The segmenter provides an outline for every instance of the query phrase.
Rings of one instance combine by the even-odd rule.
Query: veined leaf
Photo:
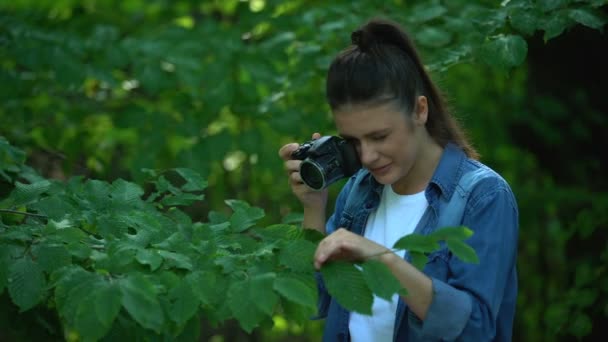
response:
[[[188,274],[185,278],[192,288],[196,298],[204,305],[209,306],[213,303],[215,303],[218,298],[217,293],[219,289],[216,273],[209,271],[198,271]]]
[[[355,267],[352,263],[340,261],[333,261],[322,266],[321,271],[325,285],[330,295],[338,301],[342,306],[348,310],[357,312],[368,315],[372,314],[373,295],[367,284],[361,271]]]
[[[607,20],[606,15],[598,10],[593,10],[581,8],[582,9],[571,9],[568,14],[570,18],[579,23],[588,27],[599,30],[606,24]]]
[[[41,268],[37,263],[33,262],[31,258],[26,255],[13,263],[9,268],[9,272],[7,284],[9,294],[13,302],[19,307],[21,312],[28,310],[38,304],[44,295],[46,285],[46,281]]]
[[[457,257],[464,262],[478,264],[479,262],[478,256],[473,248],[460,240],[449,239],[446,240],[448,249]]]
[[[484,61],[490,65],[506,69],[520,65],[525,59],[527,54],[528,48],[526,41],[520,35],[502,35],[502,34],[492,38],[483,44],[481,48],[481,56]]]
[[[297,278],[287,276],[283,276],[276,279],[274,283],[274,289],[285,298],[295,303],[315,309],[317,305],[317,290],[311,288]]]
[[[141,249],[137,252],[136,259],[140,264],[149,265],[152,272],[159,268],[163,260],[162,256],[155,250],[145,249]]]
[[[77,315],[79,306],[86,298],[90,296],[97,280],[97,275],[86,271],[79,266],[68,266],[70,267],[61,269],[53,273],[53,278],[56,278],[55,287],[55,300],[58,312],[62,318],[66,320],[69,326],[73,326]]]
[[[143,189],[139,185],[132,183],[126,181],[122,179],[117,179],[112,183],[110,193],[111,198],[118,204],[131,206],[136,204],[137,202],[141,201],[141,197],[144,193]]]
[[[13,205],[18,206],[31,203],[38,200],[39,196],[49,190],[51,186],[51,182],[47,180],[43,180],[30,184],[26,184],[18,182],[15,182],[15,188],[10,196],[13,198]]]
[[[226,202],[234,211],[230,218],[230,223],[233,231],[237,232],[241,232],[255,225],[255,222],[265,216],[263,209],[249,206],[250,205],[243,201],[233,200],[227,200]]]
[[[427,235],[423,235],[414,233],[405,236],[401,238],[394,244],[393,248],[397,249],[406,250],[412,252],[416,252],[429,253],[439,249],[440,247],[437,241],[434,237]]]
[[[158,250],[158,254],[164,258],[167,267],[171,267],[183,269],[188,270],[192,270],[193,265],[191,260],[188,256],[178,253],[170,252],[162,250]]]
[[[452,239],[465,240],[473,235],[473,231],[468,228],[463,226],[457,227],[448,227],[440,228],[428,235],[431,236],[437,240],[443,240]]]
[[[183,168],[177,168],[173,169],[187,182],[180,188],[185,191],[191,191],[189,192],[198,191],[202,191],[207,188],[208,184],[206,180],[197,172],[191,169]]]
[[[98,278],[97,280],[91,283],[91,288],[86,289],[88,294],[85,295],[78,301],[76,314],[72,317],[74,321],[74,328],[84,340],[98,340],[106,335],[110,329],[120,310],[121,306],[121,293],[118,287],[103,280]]]
[[[522,33],[526,35],[531,35],[535,32],[538,27],[540,19],[539,18],[543,15],[535,8],[517,8],[512,11],[509,18],[510,24],[517,30]]]
[[[557,11],[541,22],[541,27],[545,32],[543,38],[545,42],[560,35],[568,28],[574,24],[574,21],[563,11]]]
[[[88,202],[86,205],[92,209],[102,211],[108,208],[110,203],[110,197],[111,189],[109,184],[103,181],[99,180],[89,179],[84,184],[84,190],[82,193]]]
[[[71,264],[71,256],[69,252],[65,246],[61,244],[50,245],[48,244],[42,244],[33,248],[33,253],[36,259],[42,270],[50,274],[51,272],[64,266],[67,266]]]
[[[302,229],[292,225],[284,224],[277,224],[261,228],[255,230],[256,235],[257,234],[266,240],[273,242],[280,240],[292,240],[297,238],[302,235]]]
[[[140,274],[131,274],[120,281],[120,287],[122,295],[122,305],[133,318],[136,321],[144,327],[160,333],[165,319],[161,306],[158,300],[156,290],[154,284],[149,280]]]
[[[196,296],[191,286],[190,282],[184,279],[175,287],[170,290],[169,295],[169,299],[171,303],[169,310],[170,318],[179,326],[184,325],[190,318],[194,316],[198,309],[200,301],[196,300],[193,300]]]
[[[388,267],[379,261],[369,260],[361,264],[361,265],[364,278],[367,284],[374,294],[380,297],[390,301],[393,295],[400,292],[402,290],[402,286],[392,273]]]
[[[312,272],[314,269],[313,262],[313,258],[316,247],[314,243],[304,240],[294,240],[281,249],[279,256],[279,262],[296,272]]]
[[[268,273],[233,283],[229,289],[228,296],[228,304],[234,316],[239,322],[244,330],[251,332],[262,320],[271,316],[278,301],[278,297],[273,288],[273,284],[276,277],[274,273]]]

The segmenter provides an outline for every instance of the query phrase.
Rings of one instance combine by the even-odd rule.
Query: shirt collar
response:
[[[453,143],[448,143],[444,149],[442,156],[430,182],[431,184],[435,184],[445,198],[451,198],[454,191],[463,171],[463,164],[467,158],[463,150],[458,146]]]

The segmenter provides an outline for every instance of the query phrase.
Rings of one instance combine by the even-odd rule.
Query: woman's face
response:
[[[424,124],[426,120],[426,100],[423,96],[424,115],[418,115],[421,109],[417,105],[416,113],[406,114],[398,110],[396,105],[390,103],[372,106],[358,105],[350,105],[341,107],[333,113],[336,126],[340,135],[351,142],[356,146],[363,167],[367,168],[378,182],[385,185],[392,184],[395,191],[400,188],[407,188],[408,176],[415,165],[421,149],[423,130],[426,134]]]

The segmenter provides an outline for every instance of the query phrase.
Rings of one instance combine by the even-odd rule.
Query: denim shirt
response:
[[[516,305],[517,288],[516,260],[518,232],[518,211],[515,198],[507,182],[493,170],[479,162],[468,158],[460,148],[450,143],[445,148],[437,168],[424,193],[429,204],[414,233],[428,234],[441,227],[464,225],[475,233],[465,242],[474,248],[479,258],[479,264],[466,263],[459,260],[443,245],[441,249],[430,254],[423,271],[432,281],[432,300],[424,322],[410,311],[402,298],[399,302],[394,329],[394,341],[510,341]],[[334,213],[327,222],[326,229],[329,234],[342,227],[363,236],[368,216],[378,207],[382,188],[368,171],[362,169],[345,184],[337,199]],[[329,296],[319,275],[319,318],[326,317],[323,341],[349,341],[349,313]],[[404,259],[410,260],[406,252]]]

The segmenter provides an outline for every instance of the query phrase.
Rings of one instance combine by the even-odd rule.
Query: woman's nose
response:
[[[362,164],[367,167],[373,165],[378,156],[378,154],[373,147],[366,143],[362,142],[360,145],[359,150],[359,156]]]

